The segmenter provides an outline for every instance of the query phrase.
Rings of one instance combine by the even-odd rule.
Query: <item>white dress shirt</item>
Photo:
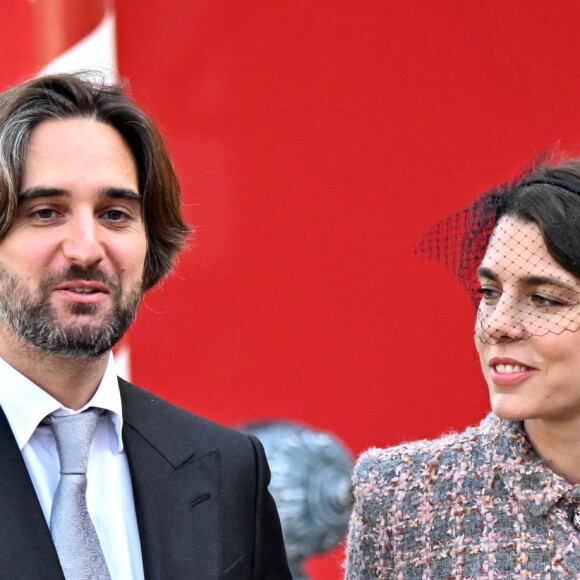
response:
[[[109,411],[100,417],[90,449],[87,473],[87,506],[98,535],[111,576],[112,580],[143,580],[144,576],[140,544],[128,463],[123,447],[122,434],[123,421],[120,394],[113,359],[111,355],[103,378],[93,398],[80,411],[73,411],[64,407],[56,400],[0,358],[0,404],[12,429],[30,475],[46,520],[49,524],[53,498],[59,481],[59,459],[53,434],[49,426],[38,425],[48,414],[71,414],[82,411],[89,407],[97,407]]]

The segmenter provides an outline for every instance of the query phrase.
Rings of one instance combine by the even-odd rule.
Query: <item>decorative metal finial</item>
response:
[[[257,436],[264,446],[272,474],[270,490],[276,502],[281,521],[290,568],[295,580],[309,580],[303,569],[303,563],[307,557],[329,551],[343,540],[347,529],[352,505],[351,478],[353,463],[352,457],[343,444],[334,436],[328,433],[316,431],[293,423],[269,421],[246,425],[241,429]]]

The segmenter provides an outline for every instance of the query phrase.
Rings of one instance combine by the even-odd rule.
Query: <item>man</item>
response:
[[[181,218],[179,186],[162,139],[147,117],[115,86],[102,85],[80,75],[50,75],[26,82],[0,94],[0,407],[0,578],[20,580],[95,578],[172,580],[179,579],[290,579],[276,508],[267,490],[269,472],[262,447],[256,439],[215,424],[173,406],[114,376],[111,350],[133,321],[142,295],[168,273],[189,231]],[[84,447],[87,453],[71,468],[71,455],[81,455]]]

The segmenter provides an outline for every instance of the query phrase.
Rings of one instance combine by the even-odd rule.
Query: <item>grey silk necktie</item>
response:
[[[86,473],[91,442],[99,417],[102,411],[98,409],[90,409],[80,414],[59,416],[49,416],[48,420],[55,437],[60,463],[60,480],[53,501],[50,520],[50,529],[53,539],[66,580],[104,580],[110,577],[99,540],[87,509],[86,495],[87,481]]]

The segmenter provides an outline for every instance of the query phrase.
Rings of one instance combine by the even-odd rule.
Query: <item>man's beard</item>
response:
[[[37,295],[30,291],[24,282],[16,276],[9,273],[0,263],[0,316],[12,331],[27,343],[45,353],[69,359],[89,359],[101,356],[110,350],[123,336],[135,318],[143,294],[142,283],[135,286],[123,301],[121,283],[98,270],[86,270],[73,264],[64,274],[43,279]],[[73,302],[67,307],[72,315],[83,316],[85,320],[63,322],[59,320],[54,307],[51,303],[51,290],[55,284],[74,280],[90,280],[99,281],[107,285],[113,305],[111,309],[102,315],[97,315],[99,306],[93,303]]]

